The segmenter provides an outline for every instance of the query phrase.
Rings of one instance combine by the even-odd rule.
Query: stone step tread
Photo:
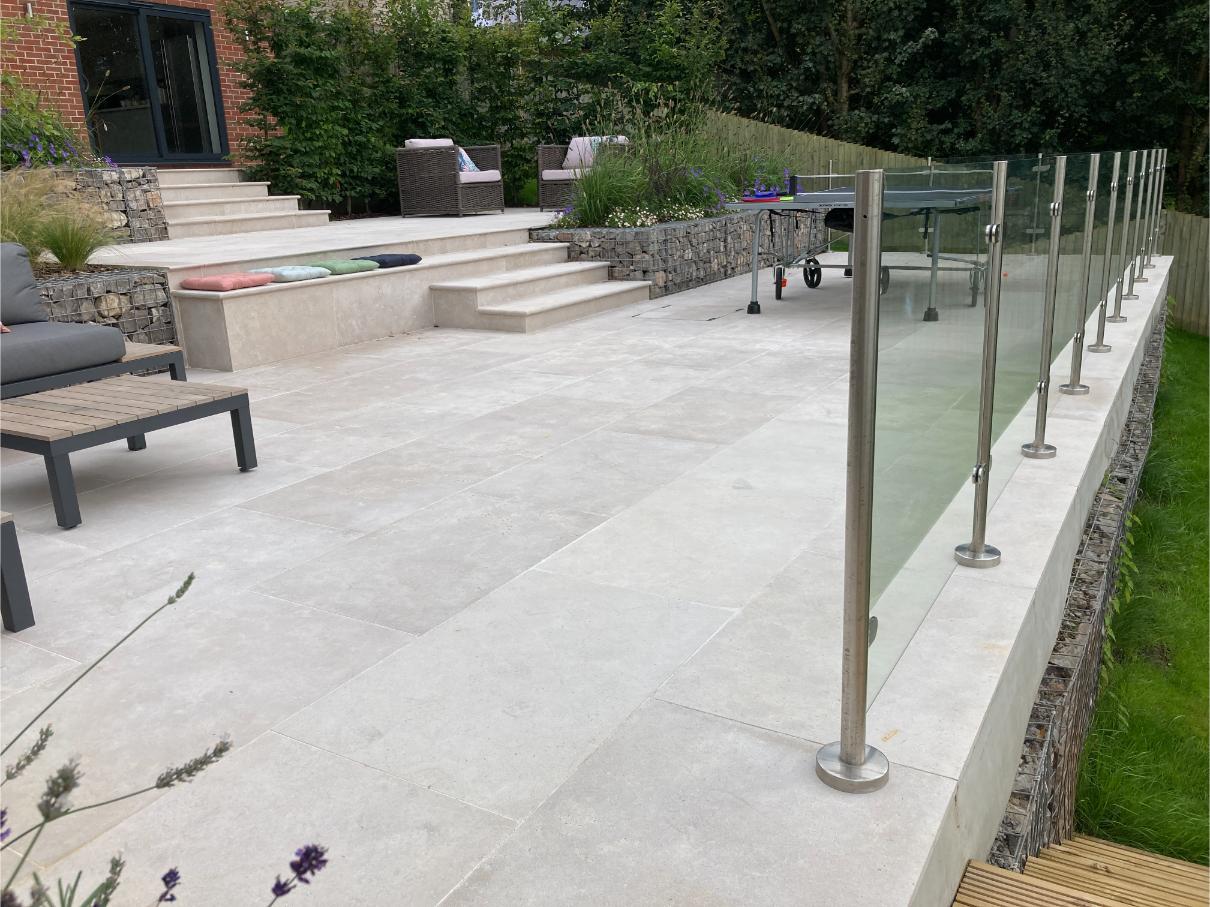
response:
[[[173,183],[161,185],[161,190],[167,190],[171,191],[182,190],[203,189],[216,191],[228,188],[232,186],[248,187],[263,186],[267,187],[272,184],[268,181],[241,181],[237,183],[220,183],[210,182],[188,183]]]
[[[563,262],[475,277],[443,282],[433,285],[433,289],[479,290],[493,289],[565,275],[598,270],[602,272],[603,278],[608,274],[609,262]]]
[[[330,216],[330,210],[305,210],[278,212],[248,213],[236,215],[228,215],[185,218],[173,222],[172,226],[217,222],[226,222],[235,223],[241,221],[276,219],[290,219],[315,215]]]
[[[480,262],[486,259],[533,255],[559,248],[566,249],[568,244],[550,243],[526,243],[481,249],[476,249],[426,256],[416,265],[403,268],[385,268],[329,277],[324,281],[374,278],[393,273],[415,271],[460,264]],[[173,291],[174,299],[196,295],[200,298],[212,298],[218,295],[227,296],[267,292],[286,291],[299,286],[305,286],[309,281],[283,282],[219,293],[207,291],[177,289]],[[319,261],[326,258],[351,257],[346,249],[337,253],[318,252],[307,256],[300,256],[299,264],[306,264],[310,261]]]
[[[528,316],[575,305],[586,301],[635,292],[639,290],[649,290],[651,281],[623,281],[619,280],[581,286],[541,295],[524,300],[478,307],[480,314]]]

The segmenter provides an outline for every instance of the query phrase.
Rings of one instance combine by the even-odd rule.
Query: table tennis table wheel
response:
[[[774,291],[775,299],[780,300],[782,297],[782,292],[784,284],[784,269],[780,266],[774,267]]]
[[[891,279],[891,273],[889,267],[880,267],[879,288],[880,295],[885,294],[889,288]]]
[[[812,258],[807,260],[806,264],[803,271],[804,280],[808,288],[814,289],[820,285],[822,277],[822,269],[819,263],[816,259]]]

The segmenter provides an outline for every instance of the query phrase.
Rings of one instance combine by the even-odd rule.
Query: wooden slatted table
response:
[[[247,391],[243,388],[122,376],[61,389],[44,391],[0,402],[0,445],[44,456],[58,524],[70,529],[82,522],[69,459],[70,453],[125,438],[131,451],[145,448],[145,433],[225,412],[230,413],[238,467],[245,472],[257,466]]]
[[[132,372],[167,368],[173,380],[184,381],[186,377],[183,352],[178,346],[140,343],[127,341],[125,355],[117,361],[83,369],[12,382],[0,386],[0,398],[6,399],[54,389],[67,387],[112,376],[128,374]]]

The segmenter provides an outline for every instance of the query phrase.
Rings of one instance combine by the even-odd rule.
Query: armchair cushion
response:
[[[439,138],[437,139],[409,139],[405,140],[404,147],[407,149],[432,148],[439,147],[449,147],[454,145],[452,139],[446,138]]]
[[[47,310],[36,285],[28,253],[24,246],[16,243],[2,243],[0,247],[0,320],[9,326],[35,322],[48,322]]]
[[[502,179],[500,171],[495,169],[477,171],[470,172],[461,171],[457,174],[459,183],[485,183],[498,182]]]
[[[628,140],[625,136],[615,135],[613,136],[581,136],[573,137],[569,143],[567,155],[563,164],[563,169],[586,169],[592,166],[597,150],[602,143],[609,144],[629,144]]]
[[[458,168],[460,172],[478,172],[480,168],[461,146],[457,148],[458,164]]]
[[[579,169],[548,169],[542,171],[541,176],[542,180],[547,181],[573,181],[579,179],[582,175],[584,171]]]

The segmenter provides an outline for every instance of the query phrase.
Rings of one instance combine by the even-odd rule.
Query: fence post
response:
[[[1076,329],[1073,339],[1073,350],[1069,382],[1060,386],[1060,392],[1071,395],[1081,395],[1090,393],[1088,386],[1081,383],[1082,362],[1085,330],[1087,318],[1086,306],[1090,272],[1093,237],[1095,226],[1095,211],[1100,155],[1094,152],[1090,155],[1089,172],[1089,187],[1086,194],[1086,213],[1084,226],[1080,287],[1077,303],[1077,320]]]
[[[1045,442],[1051,365],[1053,356],[1053,335],[1056,304],[1062,223],[1062,214],[1066,164],[1067,156],[1057,156],[1054,162],[1055,172],[1052,199],[1049,207],[1050,229],[1043,309],[1043,320],[1034,440],[1021,446],[1024,457],[1035,459],[1048,459],[1056,456],[1056,447]]]
[[[1114,310],[1106,319],[1109,323],[1122,323],[1128,320],[1121,312],[1124,295],[1124,284],[1126,280],[1128,243],[1131,219],[1131,209],[1137,151],[1131,151],[1128,156],[1126,180],[1126,193],[1123,209],[1122,233],[1119,251],[1119,265],[1116,284]]]
[[[984,320],[983,355],[980,389],[977,460],[972,472],[972,482],[976,487],[971,541],[955,547],[955,559],[962,566],[985,568],[1000,564],[1001,551],[986,543],[986,529],[989,475],[991,466],[991,454],[998,327],[1003,250],[1003,228],[1007,179],[1007,161],[996,161],[993,165],[993,187],[991,221],[986,228],[988,254]]]
[[[822,747],[816,757],[816,774],[826,785],[845,792],[869,792],[883,787],[889,779],[889,762],[883,753],[865,742],[870,631],[871,550],[878,346],[883,170],[862,170],[855,175],[854,225],[851,242],[855,251],[852,302],[844,573],[844,610],[841,722],[841,740]]]
[[[1105,342],[1105,335],[1109,294],[1109,281],[1111,277],[1112,256],[1121,152],[1114,153],[1108,209],[1109,214],[1102,266],[1101,288],[1102,294],[1098,307],[1098,319],[1096,341],[1087,347],[1090,353],[1102,353],[1111,351],[1112,347]]]

